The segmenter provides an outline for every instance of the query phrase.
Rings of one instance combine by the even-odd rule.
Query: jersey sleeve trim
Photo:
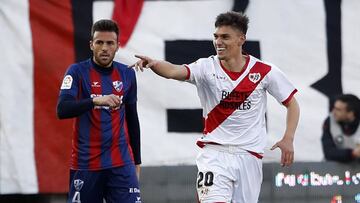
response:
[[[188,65],[184,65],[187,71],[187,75],[185,79],[185,80],[189,80],[190,78],[190,67],[189,69]]]
[[[293,98],[294,94],[299,90],[295,89],[294,89],[292,93],[286,98],[288,99],[285,99],[282,103],[283,105],[287,105],[289,101]]]

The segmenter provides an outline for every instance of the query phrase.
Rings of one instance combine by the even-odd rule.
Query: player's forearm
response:
[[[285,132],[284,139],[289,139],[293,140],[298,123],[300,114],[300,109],[298,104],[295,98],[292,98],[288,105],[287,106],[287,111],[286,124],[286,128]]]
[[[187,75],[185,67],[181,65],[176,65],[166,61],[160,61],[160,60],[155,62],[151,69],[158,75],[168,79],[185,80]]]
[[[57,106],[57,116],[59,119],[63,119],[76,117],[92,109],[94,105],[91,98],[85,99],[78,101],[76,99],[69,95],[63,95],[59,97],[59,98]]]
[[[134,161],[136,165],[141,164],[141,147],[140,132],[140,128],[137,111],[136,103],[132,104],[127,104],[125,105],[126,115],[126,120],[128,125],[128,129],[130,137],[130,145],[132,149],[134,158]]]

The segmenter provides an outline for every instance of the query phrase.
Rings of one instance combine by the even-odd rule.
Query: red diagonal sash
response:
[[[270,71],[271,67],[268,65],[258,62],[257,61],[249,72],[244,78],[232,91],[228,96],[221,100],[219,104],[214,107],[207,115],[205,122],[204,134],[210,133],[214,130],[225,120],[247,99],[260,83],[267,73]],[[226,104],[231,104],[227,106]],[[230,105],[232,104],[237,104],[235,105]]]

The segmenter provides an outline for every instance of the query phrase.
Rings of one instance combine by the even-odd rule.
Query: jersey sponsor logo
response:
[[[231,101],[240,100],[244,100],[249,96],[249,92],[242,92],[234,90],[235,91],[229,92],[225,90],[222,90],[222,94],[221,96],[222,100],[226,99]]]
[[[222,80],[226,80],[226,77],[224,76],[219,75],[215,74],[213,74],[211,75],[217,79]]]
[[[241,102],[232,102],[222,101],[220,102],[220,106],[224,109],[228,109],[245,110],[249,110],[251,107],[251,101],[247,99],[245,101]]]
[[[122,90],[123,86],[123,82],[121,81],[113,81],[113,86],[117,92],[120,92]]]
[[[249,76],[249,80],[254,83],[258,82],[261,78],[261,74],[259,73],[250,73]]]
[[[140,193],[140,189],[138,188],[129,188],[129,193]]]
[[[73,80],[72,76],[70,75],[66,75],[63,80],[61,87],[61,89],[71,89],[72,84]]]
[[[113,109],[112,109],[108,106],[94,106],[94,109],[100,109],[111,110],[115,110]],[[98,94],[92,94],[91,93],[90,98],[101,97],[105,96],[106,95]],[[120,98],[121,102],[120,100],[120,105],[124,104],[123,103],[123,96],[115,95]]]
[[[92,82],[91,88],[92,87],[100,87],[102,86],[98,83],[100,82]]]
[[[251,108],[251,100],[250,100],[247,98],[249,94],[248,92],[242,92],[236,91],[230,92],[223,90],[221,95],[222,99],[219,104],[221,108],[226,109],[248,110]]]

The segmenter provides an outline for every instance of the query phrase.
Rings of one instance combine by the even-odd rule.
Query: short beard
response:
[[[100,61],[102,60],[98,60],[98,58],[94,57],[93,61],[94,59],[94,62],[103,67],[110,67],[113,61],[114,57],[108,62],[110,63],[104,64]]]

